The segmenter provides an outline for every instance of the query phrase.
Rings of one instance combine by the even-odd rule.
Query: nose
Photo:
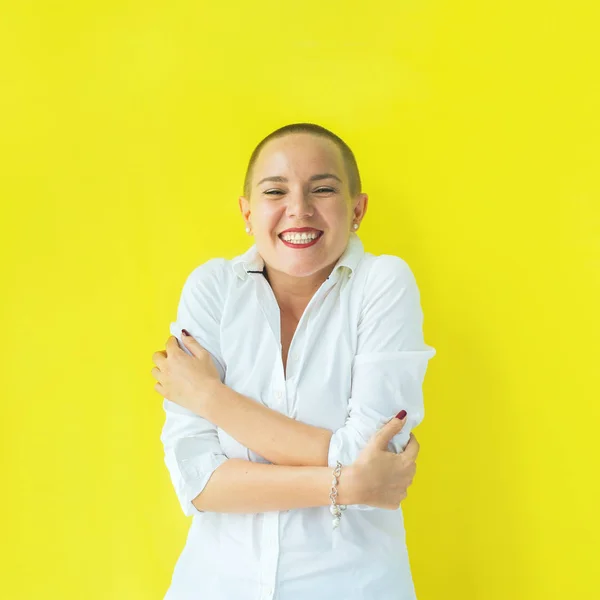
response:
[[[301,190],[297,190],[288,194],[287,212],[288,216],[299,218],[309,217],[313,215],[314,209],[310,201],[310,195],[305,193]]]

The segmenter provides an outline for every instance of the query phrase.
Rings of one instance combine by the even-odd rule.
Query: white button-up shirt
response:
[[[233,259],[214,258],[195,268],[184,283],[176,319],[169,331],[180,340],[183,327],[210,353],[226,386],[294,419],[333,431],[327,464],[333,468],[338,460],[345,466],[353,463],[372,435],[403,408],[409,416],[403,430],[390,441],[389,450],[403,452],[411,431],[424,417],[422,385],[429,360],[437,351],[424,343],[419,289],[409,265],[398,256],[368,254],[356,233],[351,233],[348,245],[333,270],[308,303],[291,341],[285,376],[283,368],[279,308],[272,290],[263,273],[264,263],[255,246]],[[165,398],[166,419],[161,435],[168,471],[184,515],[193,517],[186,544],[176,564],[165,600],[408,600],[416,599],[407,552],[402,509],[389,510],[363,505],[349,505],[338,528],[333,530],[329,506],[243,514],[198,511],[191,502],[204,488],[215,469],[231,457],[266,463],[270,462],[238,442],[224,430]]]

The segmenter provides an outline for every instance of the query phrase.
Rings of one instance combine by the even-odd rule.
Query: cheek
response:
[[[341,224],[346,222],[349,220],[349,216],[348,207],[344,204],[338,204],[331,207],[327,210],[325,217],[330,223]]]
[[[283,212],[280,206],[269,206],[267,205],[260,208],[259,212],[255,212],[255,218],[257,218],[261,229],[267,232],[273,232],[273,230],[277,230],[278,224],[283,220]]]

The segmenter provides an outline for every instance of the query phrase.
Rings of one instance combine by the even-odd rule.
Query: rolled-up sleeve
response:
[[[345,425],[332,434],[328,456],[328,465],[334,468],[338,460],[344,465],[352,464],[376,431],[403,409],[407,411],[407,420],[401,432],[393,437],[387,449],[397,453],[404,451],[412,429],[422,422],[425,413],[422,387],[429,360],[436,354],[436,350],[423,341],[423,314],[420,301],[420,294],[415,277],[407,263],[399,257],[391,255],[381,255],[373,265],[365,284],[364,297],[358,328],[357,348],[352,367],[352,381],[348,415]],[[373,509],[366,505],[350,505],[348,508]]]
[[[201,513],[192,502],[203,490],[213,473],[227,458],[220,445],[216,425],[164,397],[163,407],[166,416],[160,437],[164,450],[164,460],[179,502],[185,515],[190,516]],[[177,321],[170,323],[170,333],[178,339],[180,347],[190,354],[181,341],[181,330],[185,328],[211,355],[223,382],[225,375],[225,366],[221,357],[220,344],[220,320],[224,282],[222,278],[224,259],[213,259],[196,268],[188,277],[183,287],[177,313]]]

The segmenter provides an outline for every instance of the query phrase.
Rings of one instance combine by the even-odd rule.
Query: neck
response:
[[[280,308],[281,312],[287,316],[296,318],[298,321],[307,305],[313,296],[332,271],[333,265],[329,266],[324,269],[306,277],[294,277],[282,272],[267,268],[266,264],[263,273],[270,285]]]

